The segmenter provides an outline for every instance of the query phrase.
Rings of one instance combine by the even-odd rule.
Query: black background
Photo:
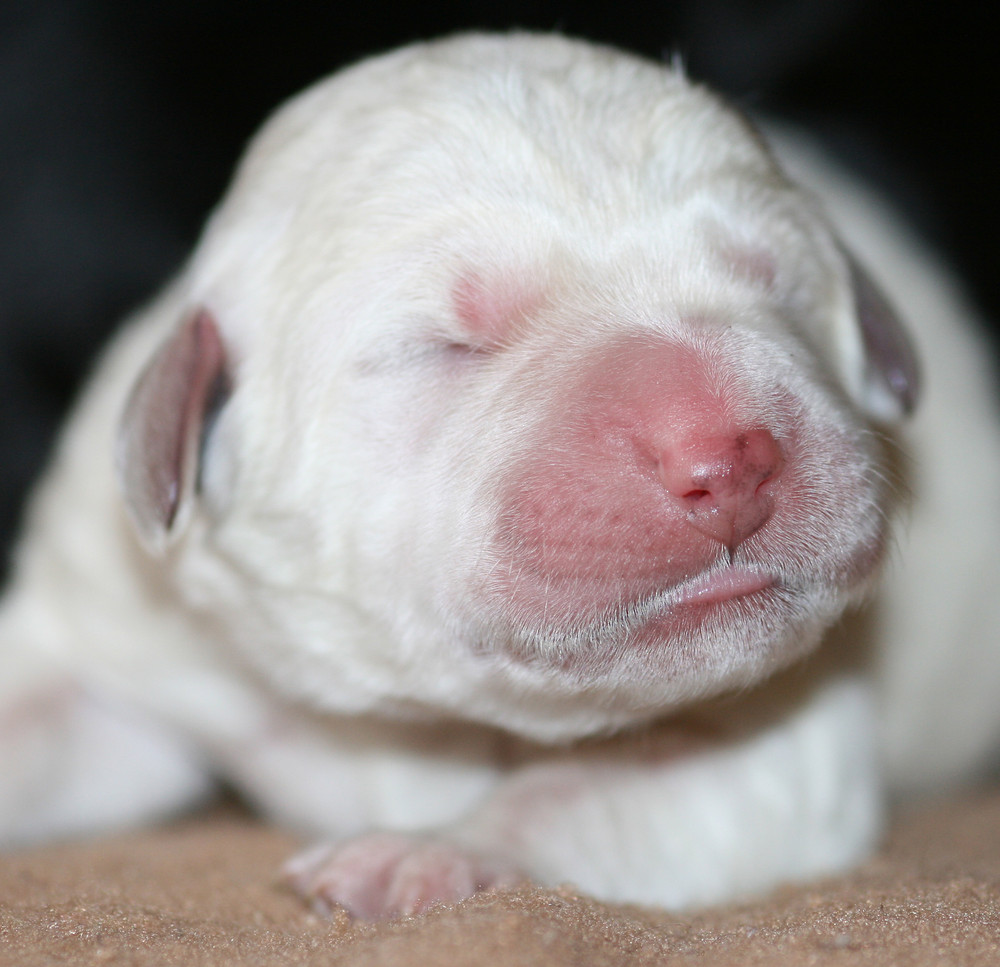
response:
[[[515,2],[339,3],[163,0],[0,0],[0,561],[12,531],[23,491],[42,463],[55,426],[96,349],[123,313],[147,297],[181,263],[207,211],[220,196],[242,146],[269,110],[295,91],[348,61],[403,42],[471,27],[555,29],[620,45],[656,57],[681,54],[691,75],[721,88],[743,106],[804,121],[901,203],[928,237],[954,260],[988,317],[1000,319],[1000,277],[995,229],[998,207],[995,134],[1000,53],[989,4],[837,0],[681,0],[657,3]]]

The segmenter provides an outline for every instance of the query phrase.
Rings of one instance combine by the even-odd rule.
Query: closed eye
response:
[[[483,358],[495,354],[496,348],[459,340],[445,340],[439,344],[442,351],[450,357],[459,359],[476,358]]]
[[[396,342],[394,350],[390,352],[383,350],[368,353],[355,364],[355,371],[360,375],[368,377],[389,377],[406,372],[415,366],[432,369],[441,367],[455,373],[480,363],[496,353],[498,349],[468,340],[453,338],[452,334],[435,334],[415,339]]]

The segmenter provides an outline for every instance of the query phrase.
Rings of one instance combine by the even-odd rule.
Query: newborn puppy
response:
[[[524,880],[575,886],[603,899],[679,906],[718,901],[840,868],[865,855],[878,835],[883,791],[972,774],[998,731],[995,560],[999,539],[1000,443],[983,356],[952,285],[861,191],[790,142],[786,163],[834,205],[793,184],[748,122],[673,69],[556,36],[465,36],[410,48],[357,65],[297,97],[263,129],[185,271],[108,349],[35,497],[0,621],[0,841],[13,845],[149,820],[198,802],[222,776],[272,818],[325,841],[288,866],[290,881],[318,907],[379,918]],[[891,546],[899,546],[873,611],[849,619],[804,663],[843,612],[873,590]],[[929,370],[925,394],[901,317],[914,326]],[[893,538],[889,528],[909,489],[908,528]],[[862,260],[904,311],[896,317]],[[924,395],[910,429],[895,430]]]

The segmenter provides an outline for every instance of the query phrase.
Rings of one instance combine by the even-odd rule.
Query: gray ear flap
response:
[[[855,309],[865,354],[864,395],[866,408],[873,417],[883,420],[895,421],[911,414],[919,398],[921,386],[920,368],[916,352],[902,323],[885,296],[860,265],[848,255],[854,295]]]
[[[153,356],[133,387],[120,422],[117,450],[117,470],[127,509],[143,543],[152,551],[160,554],[180,534],[187,520],[197,485],[204,438],[211,422],[230,390],[225,351],[215,320],[207,310],[201,309],[189,316]]]

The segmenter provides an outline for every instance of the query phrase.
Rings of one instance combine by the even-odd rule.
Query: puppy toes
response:
[[[462,847],[438,838],[382,832],[368,834],[333,845],[323,845],[304,852],[287,863],[283,872],[288,883],[318,912],[328,915],[341,906],[353,917],[370,920],[417,914],[437,904],[455,902],[487,889],[509,887],[524,882],[526,878],[504,862],[474,854]]]

